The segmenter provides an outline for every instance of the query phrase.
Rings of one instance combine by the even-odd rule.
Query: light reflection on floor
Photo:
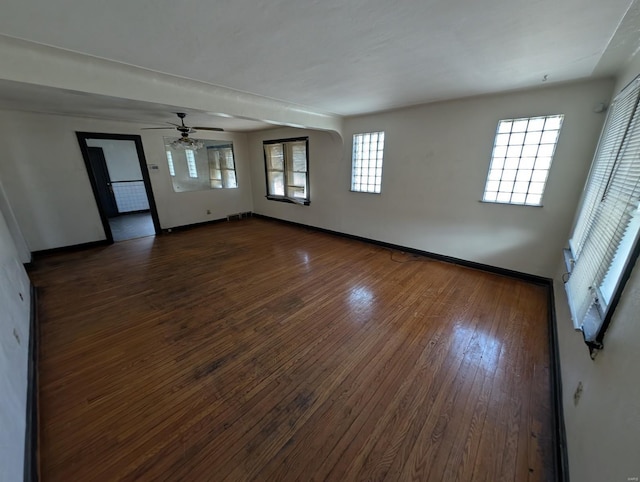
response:
[[[365,322],[368,321],[372,313],[374,307],[375,297],[368,287],[364,286],[354,286],[349,292],[348,299],[348,303],[352,313],[356,316],[356,320]]]
[[[456,324],[453,330],[453,338],[452,349],[459,351],[464,355],[476,360],[476,365],[490,372],[494,372],[498,369],[498,364],[502,347],[501,341],[490,334],[486,333],[476,326],[469,326],[465,324]],[[472,353],[467,353],[471,350],[475,351]]]

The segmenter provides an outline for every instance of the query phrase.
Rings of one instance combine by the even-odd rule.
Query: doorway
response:
[[[111,243],[136,238],[160,234],[161,230],[149,177],[144,153],[140,136],[111,134],[76,132],[90,180],[107,240]]]

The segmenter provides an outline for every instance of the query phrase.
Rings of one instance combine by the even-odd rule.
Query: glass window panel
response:
[[[542,132],[538,131],[534,131],[536,132],[529,132],[526,134],[525,143],[528,145],[536,145],[540,143]]]
[[[186,156],[189,175],[189,177],[193,178],[197,178],[198,176],[197,168],[196,163],[194,151],[189,149],[190,150],[185,150],[185,154]]]
[[[510,135],[508,134],[498,134],[496,137],[495,141],[495,145],[498,146],[504,146],[508,145]]]
[[[489,173],[488,179],[491,180],[499,180],[501,179],[502,171],[501,169],[492,169]]]
[[[546,144],[555,144],[557,140],[559,131],[553,130],[551,131],[546,131],[542,134],[541,143]]]
[[[554,149],[555,145],[553,144],[541,144],[539,147],[538,156],[541,157],[551,157],[553,154]]]
[[[502,180],[507,181],[514,181],[516,177],[516,170],[505,170],[503,171]]]
[[[530,170],[519,170],[517,174],[516,179],[517,181],[526,182],[530,181],[532,173],[532,171]]]
[[[486,190],[489,191],[498,191],[500,183],[499,181],[488,181],[486,185]]]
[[[237,186],[236,174],[234,170],[226,170],[224,171],[223,172],[223,179],[225,187],[230,188],[236,188]]]
[[[494,159],[493,160],[491,166],[492,169],[502,169],[504,165],[504,158],[496,158]]]
[[[526,199],[526,194],[524,193],[520,193],[514,192],[511,197],[511,201],[509,202],[516,204],[524,204]]]
[[[537,143],[533,145],[525,145],[523,148],[522,155],[523,159],[525,157],[532,158],[536,157],[538,149],[538,147]]]
[[[284,173],[276,171],[268,171],[269,195],[284,196]]]
[[[540,157],[536,159],[535,164],[535,168],[538,169],[547,170],[550,168],[551,162],[551,157]]]
[[[531,131],[541,131],[543,128],[545,123],[545,119],[544,117],[541,117],[537,118],[533,118],[529,120],[528,130]]]
[[[303,173],[294,173],[293,176],[293,185],[299,186],[303,186],[303,188],[306,184],[306,175]]]
[[[544,187],[544,183],[542,182],[531,182],[529,188],[529,193],[534,194],[542,194]]]
[[[532,179],[530,179],[534,182],[540,182],[544,183],[546,181],[548,172],[547,170],[535,170],[532,175]]]
[[[502,145],[500,146],[496,145],[494,148],[493,153],[493,157],[506,157],[507,147],[506,145]]]
[[[168,163],[169,171],[171,176],[175,176],[175,170],[173,160],[172,152],[170,151],[166,151],[166,154]]]
[[[519,169],[532,169],[534,166],[535,162],[535,158],[531,157],[522,157],[519,164]]]
[[[524,193],[526,194],[528,190],[529,184],[528,182],[515,182],[513,191],[517,193]]]
[[[223,188],[222,181],[222,180],[211,179],[211,187],[215,189]]]
[[[297,143],[292,145],[293,170],[299,172],[307,172],[307,163],[306,142],[304,143]]]
[[[511,131],[512,123],[511,121],[500,121],[498,127],[498,133],[508,133]]]
[[[519,164],[519,159],[520,158],[517,157],[513,158],[507,158],[505,161],[504,168],[507,169],[517,169]]]
[[[497,192],[485,192],[484,196],[484,200],[486,201],[495,202],[497,198]]]
[[[526,203],[532,205],[540,205],[541,203],[541,198],[542,196],[538,194],[528,194],[527,197]]]
[[[509,141],[509,145],[522,145],[524,142],[525,137],[525,133],[512,133]]]
[[[511,146],[511,144],[508,148],[507,153],[507,157],[520,157],[522,149],[522,145]]]
[[[545,130],[559,130],[562,124],[562,122],[563,116],[551,116],[553,117],[548,117],[546,120],[545,126]]]
[[[512,132],[523,132],[527,130],[528,123],[528,119],[518,119],[513,122]]]
[[[512,181],[501,181],[500,184],[499,191],[502,192],[512,192],[514,186],[514,182]]]
[[[498,202],[502,202],[507,203],[510,201],[511,197],[511,193],[510,192],[508,193],[500,192],[497,194],[497,198],[496,201]]]

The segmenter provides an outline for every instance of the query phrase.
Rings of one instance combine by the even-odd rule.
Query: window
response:
[[[352,168],[351,183],[351,190],[357,192],[380,193],[381,189],[382,168],[383,160],[384,140],[385,132],[374,132],[370,133],[354,134],[353,139]]]
[[[173,162],[173,159],[171,151],[166,151],[166,154],[168,162],[169,171],[171,176],[175,176],[175,170]]]
[[[549,116],[501,120],[498,124],[491,161],[484,192],[483,201],[488,202],[538,206],[542,205],[542,198],[563,120],[564,115],[553,115]]]
[[[185,150],[187,162],[189,177],[193,178],[197,178],[198,176],[194,151],[192,150]]]
[[[309,192],[308,159],[308,138],[298,138],[294,139],[267,141],[263,143],[264,148],[267,189],[267,199],[276,200],[308,205],[310,203]]]
[[[231,144],[227,145],[213,146],[207,146],[207,155],[209,163],[209,167],[211,188],[237,188],[237,183],[234,160],[233,149]]]
[[[640,215],[638,211],[640,200],[640,111],[638,107],[640,92],[640,76],[620,93],[612,104],[596,152],[569,245],[569,277],[565,284],[575,328],[582,331],[591,351],[602,348],[603,338],[623,289],[638,256],[638,234],[640,230]]]

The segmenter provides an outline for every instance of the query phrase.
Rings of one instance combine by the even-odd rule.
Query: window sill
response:
[[[288,198],[284,197],[272,196],[268,195],[266,196],[265,196],[268,200],[281,202],[300,205],[309,206],[310,204],[310,200],[302,200],[298,201]]]

